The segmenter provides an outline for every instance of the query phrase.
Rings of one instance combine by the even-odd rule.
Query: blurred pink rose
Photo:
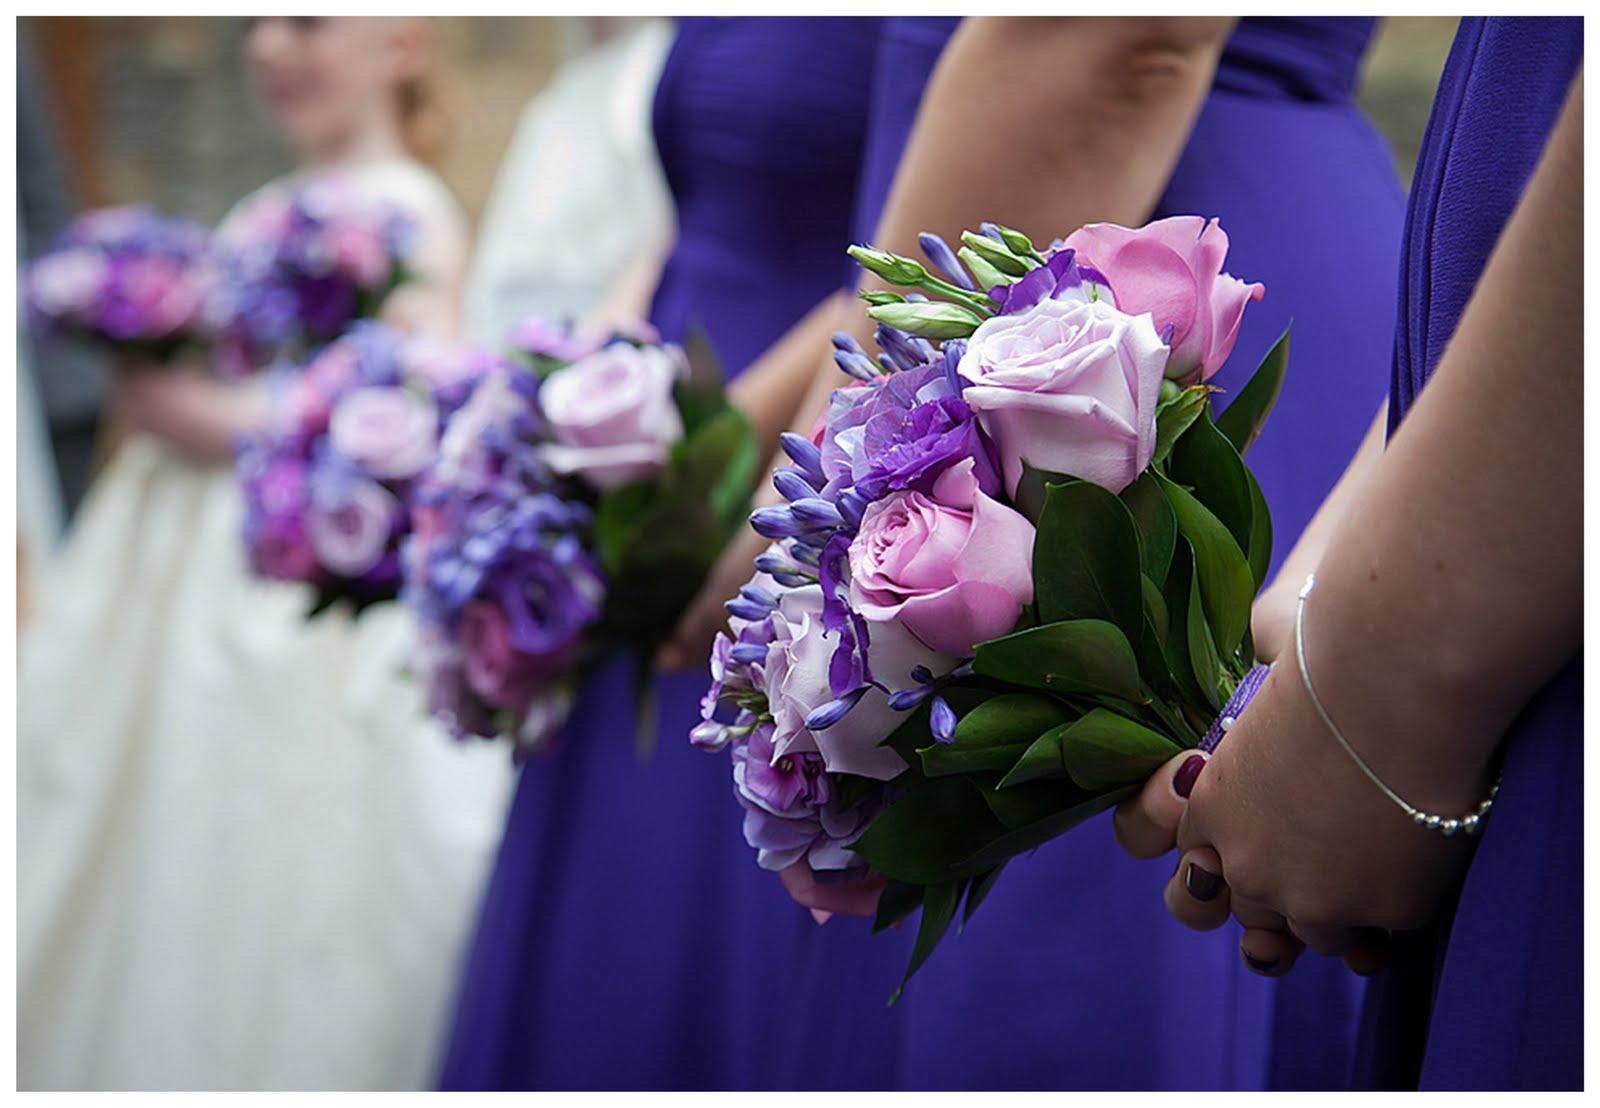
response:
[[[333,410],[330,422],[330,442],[335,449],[373,476],[388,479],[403,479],[416,475],[432,461],[437,451],[437,412],[429,401],[403,388],[391,387],[367,387],[354,390],[341,399]]]
[[[462,609],[459,633],[466,679],[471,688],[487,703],[495,707],[518,711],[527,706],[542,678],[555,669],[548,661],[537,659],[518,650],[511,644],[509,619],[499,605],[483,600],[473,600]]]
[[[1032,556],[1035,528],[1022,514],[981,492],[971,458],[948,468],[935,482],[931,498],[917,491],[898,492],[869,506],[849,550],[851,606],[876,625],[896,619],[928,647],[954,657],[969,657],[975,644],[1008,634],[1033,596]]]
[[[362,288],[375,288],[389,277],[390,267],[389,248],[377,227],[361,223],[352,222],[335,224],[330,231],[330,244],[338,269]]]
[[[1129,316],[1101,300],[1086,302],[1046,299],[1022,313],[988,318],[973,334],[957,371],[971,384],[961,393],[1000,452],[1007,492],[1015,494],[1025,460],[1034,467],[1078,477],[1119,493],[1148,465],[1154,453],[1156,405],[1168,350],[1157,335],[1149,315]]]
[[[666,461],[670,446],[683,436],[683,426],[673,395],[673,387],[686,370],[680,354],[669,347],[638,347],[618,342],[550,375],[540,387],[540,401],[546,420],[559,443],[546,447],[545,458],[556,472],[578,474],[602,491],[652,477]]]
[[[1207,380],[1222,366],[1234,346],[1247,302],[1262,299],[1266,291],[1260,283],[1247,284],[1221,271],[1230,241],[1215,219],[1207,222],[1196,215],[1161,219],[1136,230],[1109,223],[1089,224],[1070,235],[1064,245],[1079,251],[1079,260],[1100,270],[1108,278],[1117,307],[1132,316],[1150,312],[1158,335],[1172,327],[1171,352],[1164,375],[1178,381]]]

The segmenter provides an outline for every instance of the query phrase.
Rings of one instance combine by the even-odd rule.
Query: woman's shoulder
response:
[[[425,217],[448,219],[452,222],[464,222],[465,216],[457,199],[437,173],[420,162],[410,159],[393,159],[362,166],[350,171],[350,176],[363,191],[380,197]]]

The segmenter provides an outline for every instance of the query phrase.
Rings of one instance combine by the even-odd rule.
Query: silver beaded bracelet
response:
[[[1403,799],[1384,783],[1352,746],[1333,721],[1314,688],[1306,659],[1303,627],[1306,604],[1315,584],[1315,573],[1308,575],[1299,593],[1295,625],[1295,643],[1299,672],[1306,692],[1325,726],[1363,773],[1385,796],[1409,816],[1417,826],[1451,836],[1461,833],[1471,836],[1479,832],[1492,807],[1500,785],[1499,771],[1487,795],[1470,813],[1458,818],[1441,816],[1421,810]]]

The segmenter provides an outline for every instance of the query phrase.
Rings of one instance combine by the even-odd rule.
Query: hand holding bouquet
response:
[[[206,228],[190,221],[162,216],[147,207],[128,206],[93,210],[81,214],[63,232],[52,249],[26,265],[21,281],[26,315],[40,332],[76,336],[148,362],[168,363],[189,346],[205,343],[202,308],[215,280]]]
[[[882,351],[875,359],[845,336],[836,337],[838,365],[855,381],[836,392],[816,436],[784,440],[793,465],[774,475],[788,505],[757,511],[751,525],[774,540],[713,649],[711,689],[691,741],[707,749],[730,748],[746,836],[762,864],[800,885],[889,880],[876,907],[881,927],[923,908],[910,974],[925,960],[963,903],[970,916],[1006,862],[1117,803],[1179,749],[1215,741],[1260,679],[1248,635],[1250,603],[1265,574],[1272,544],[1265,500],[1241,458],[1276,396],[1288,344],[1281,340],[1227,411],[1213,420],[1208,379],[1230,354],[1246,304],[1264,293],[1221,272],[1228,240],[1216,223],[1181,217],[1134,229],[1092,224],[1041,253],[1020,233],[994,225],[965,235],[959,254],[934,235],[922,239],[937,274],[915,260],[860,246],[850,251],[865,268],[906,291],[865,292]]]
[[[252,569],[266,578],[310,583],[317,591],[313,616],[341,600],[359,609],[397,596],[400,580],[399,544],[412,527],[408,496],[417,478],[436,458],[442,425],[496,362],[492,355],[472,348],[407,337],[380,323],[361,323],[299,367],[280,369],[275,377],[268,427],[241,446],[236,463],[246,502],[245,540]]]
[[[623,649],[648,660],[744,515],[757,459],[754,438],[742,416],[727,404],[714,371],[692,372],[682,351],[637,337],[592,341],[540,320],[518,327],[515,340],[522,367],[504,366],[482,382],[446,430],[440,456],[416,492],[418,526],[406,554],[407,594],[423,628],[419,661],[432,710],[459,735],[510,736],[519,754],[541,749],[560,726],[583,672]],[[640,706],[650,703],[646,666],[641,665]]]

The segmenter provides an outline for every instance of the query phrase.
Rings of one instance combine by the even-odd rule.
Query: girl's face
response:
[[[419,73],[422,51],[418,31],[405,19],[349,17],[266,17],[253,20],[245,45],[254,86],[292,143],[303,151],[326,153],[350,142],[364,128],[394,118],[397,86]]]

